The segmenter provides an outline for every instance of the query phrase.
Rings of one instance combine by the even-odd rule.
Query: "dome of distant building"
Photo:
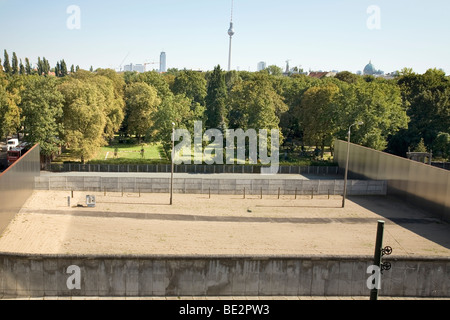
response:
[[[369,64],[366,65],[363,71],[364,75],[374,75],[376,73],[376,69],[375,68],[371,62],[370,60]]]

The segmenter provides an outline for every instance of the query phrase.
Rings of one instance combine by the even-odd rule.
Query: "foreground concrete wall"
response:
[[[11,296],[226,296],[282,295],[295,296],[368,296],[369,292],[366,282],[370,274],[366,273],[367,267],[373,263],[371,257],[342,257],[336,256],[298,257],[278,257],[274,256],[256,257],[228,256],[219,257],[203,256],[193,257],[147,256],[35,256],[0,254],[0,295]],[[392,269],[383,273],[380,295],[390,296],[450,297],[450,258],[408,258],[384,259],[392,263]],[[68,287],[77,283],[75,279],[76,273],[69,269],[70,265],[79,267],[79,288]]]
[[[446,221],[450,221],[450,171],[438,168],[428,165],[353,144],[350,144],[349,169],[350,174],[349,177],[363,178],[378,180],[383,180],[387,181],[387,193],[399,196],[406,200],[411,202],[426,209],[432,214]],[[345,168],[347,153],[347,142],[335,140],[335,160],[339,163],[340,167]]]
[[[35,177],[40,175],[40,150],[39,145],[36,145],[31,149],[17,161],[6,170],[0,174],[0,235],[18,212],[28,198],[33,192],[35,184]]]
[[[260,194],[261,190],[265,194],[277,194],[280,187],[280,194],[287,195],[294,195],[297,188],[297,194],[322,194],[341,195],[343,191],[344,180],[310,180],[273,178],[269,179],[225,179],[209,178],[206,174],[204,177],[188,178],[174,178],[173,189],[175,193],[189,193],[194,194],[211,192],[213,194],[242,194],[245,187],[246,194]],[[121,177],[119,173],[117,177],[88,176],[42,176],[36,178],[35,188],[39,190],[63,190],[109,192],[126,192],[169,193],[170,178]],[[348,180],[348,195],[386,195],[386,181],[357,180]]]

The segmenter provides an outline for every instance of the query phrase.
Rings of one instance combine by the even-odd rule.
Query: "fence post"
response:
[[[243,193],[243,197],[245,200],[246,194],[246,189],[244,186]]]
[[[280,197],[280,187],[278,187],[278,200]]]
[[[381,263],[382,251],[383,243],[384,227],[384,223],[386,223],[382,220],[378,220],[377,228],[377,232],[375,248],[374,259],[374,265],[378,267],[379,268],[381,268]],[[378,290],[375,286],[370,292],[370,300],[378,300]]]
[[[263,193],[262,188],[261,186],[260,193],[260,197],[262,200],[263,196]]]
[[[297,199],[297,186],[295,189],[295,199]]]

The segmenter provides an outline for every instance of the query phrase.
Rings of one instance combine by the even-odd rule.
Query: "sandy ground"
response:
[[[257,255],[261,254],[290,255],[302,254],[309,255],[327,254],[334,255],[373,255],[378,219],[385,220],[384,244],[393,247],[393,256],[450,256],[450,225],[429,217],[426,213],[406,203],[385,197],[350,197],[346,202],[346,208],[341,209],[341,197],[316,196],[312,199],[306,196],[282,196],[280,200],[276,196],[267,196],[261,199],[257,196],[217,195],[195,195],[175,194],[173,206],[168,205],[170,197],[166,194],[153,194],[107,193],[93,193],[96,197],[96,206],[92,208],[75,206],[84,203],[87,192],[75,192],[69,208],[67,198],[71,192],[63,191],[35,191],[0,238],[0,252],[42,253],[49,254],[145,254],[184,255],[207,254],[215,255],[230,254]]]

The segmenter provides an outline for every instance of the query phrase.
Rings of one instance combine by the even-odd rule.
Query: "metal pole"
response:
[[[382,249],[383,245],[384,225],[385,222],[382,220],[378,220],[376,241],[374,257],[374,262],[373,264],[379,268],[381,268]],[[378,298],[378,290],[375,286],[372,290],[371,288],[370,296],[370,300],[377,300]]]
[[[347,189],[347,180],[348,174],[349,158],[350,140],[351,129],[350,129],[352,125],[349,127],[348,134],[348,139],[347,150],[346,163],[344,181],[344,187],[342,203],[342,208],[346,207],[345,206],[345,201]]]
[[[353,124],[349,126],[348,132],[347,151],[346,163],[344,181],[344,189],[342,203],[342,208],[346,207],[345,206],[345,201],[347,190],[347,179],[348,175],[349,159],[350,143],[351,127],[354,125],[362,125],[365,123],[361,121],[358,122]]]
[[[172,143],[171,162],[171,170],[170,189],[170,205],[174,204],[173,203],[173,181],[174,163],[174,128],[175,124],[173,123],[172,122],[173,127],[172,134]]]

